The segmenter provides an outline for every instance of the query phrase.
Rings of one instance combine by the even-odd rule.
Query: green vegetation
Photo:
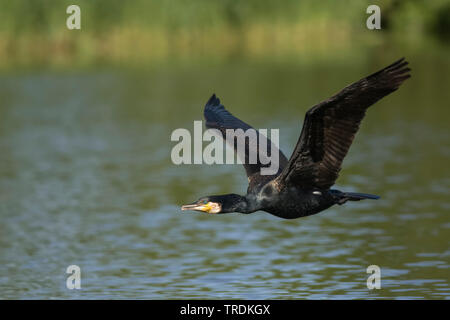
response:
[[[365,26],[367,6],[375,1],[298,0],[245,0],[134,0],[130,1],[116,0],[64,0],[60,1],[46,0],[0,0],[0,67],[37,64],[60,65],[89,64],[102,62],[109,63],[148,63],[177,58],[203,58],[222,59],[240,55],[255,57],[297,55],[317,55],[344,52],[356,44],[378,43],[387,33],[403,41],[418,42],[430,35],[445,42],[450,39],[450,0],[427,1],[423,0],[408,1],[392,0],[376,1],[382,11],[382,31],[368,31]],[[70,30],[66,29],[66,7],[74,3],[81,7],[81,30]]]

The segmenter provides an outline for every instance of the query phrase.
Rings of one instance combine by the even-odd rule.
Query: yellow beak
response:
[[[206,203],[208,204],[193,204],[183,205],[181,208],[182,211],[191,210],[200,211],[209,213],[209,212],[212,208],[210,202]]]

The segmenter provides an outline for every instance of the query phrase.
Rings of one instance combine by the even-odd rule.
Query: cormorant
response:
[[[301,133],[294,150],[289,160],[269,141],[267,142],[271,152],[279,152],[279,171],[273,175],[262,175],[260,171],[265,165],[259,162],[253,164],[243,161],[249,183],[247,194],[243,196],[236,194],[216,195],[204,197],[192,204],[182,206],[182,210],[193,210],[216,214],[238,212],[246,214],[261,210],[282,218],[291,219],[316,214],[336,204],[340,205],[348,201],[359,201],[365,199],[378,199],[379,196],[361,193],[346,192],[330,189],[337,179],[343,160],[346,155],[368,107],[387,95],[397,90],[404,80],[410,77],[408,63],[403,58],[381,70],[348,86],[332,97],[312,107],[306,114]],[[219,129],[224,140],[226,129],[241,129],[246,130],[252,127],[235,117],[227,111],[214,94],[207,103],[204,110],[207,128]],[[246,141],[245,159],[248,160],[251,149]],[[236,152],[236,143],[232,144]]]

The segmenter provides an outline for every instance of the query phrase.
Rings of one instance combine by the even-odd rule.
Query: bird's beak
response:
[[[197,211],[208,212],[211,210],[211,207],[210,203],[204,204],[199,204],[195,203],[193,204],[183,205],[181,208],[182,211],[193,210]]]

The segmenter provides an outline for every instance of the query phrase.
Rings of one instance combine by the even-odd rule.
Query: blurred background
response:
[[[123,298],[173,299],[178,298],[236,298],[245,299],[356,298],[441,299],[450,297],[449,190],[450,13],[450,0],[322,1],[218,0],[102,1],[0,0],[0,298],[88,299]],[[280,147],[288,157],[298,138],[306,110],[349,84],[405,56],[410,63],[413,75],[400,89],[371,108],[347,157],[337,185],[339,189],[379,194],[382,200],[337,206],[315,216],[294,220],[282,220],[264,213],[217,215],[181,213],[179,207],[204,195],[246,191],[247,178],[241,166],[173,165],[170,159],[171,148],[170,133],[177,128],[193,129],[193,121],[202,119],[203,105],[214,92],[231,112],[257,128],[280,128]],[[382,271],[382,290],[368,290],[366,267],[376,263]],[[81,290],[66,289],[66,268],[73,263],[81,267]],[[81,30],[66,29],[67,7],[73,3],[81,7]],[[372,3],[381,7],[381,30],[367,30],[367,8]]]
[[[297,61],[313,57],[325,59],[330,57],[346,59],[350,56],[364,58],[360,51],[393,46],[408,46],[417,50],[425,46],[433,45],[437,42],[444,43],[450,39],[450,4],[448,0],[428,1],[424,0],[346,1],[307,1],[285,0],[281,1],[259,0],[240,1],[232,0],[211,1],[205,0],[188,1],[178,0],[146,1],[142,0],[124,1],[116,0],[106,1],[60,1],[57,5],[51,0],[20,0],[16,1],[0,1],[0,49],[1,67],[6,69],[24,66],[62,68],[74,68],[104,65],[146,65],[170,61],[197,62],[206,59],[223,62],[242,58]],[[378,4],[382,9],[382,30],[375,32],[365,29],[366,9],[371,4]],[[67,16],[65,9],[72,4],[80,5],[82,15],[82,27],[80,31],[71,31],[64,27]]]

